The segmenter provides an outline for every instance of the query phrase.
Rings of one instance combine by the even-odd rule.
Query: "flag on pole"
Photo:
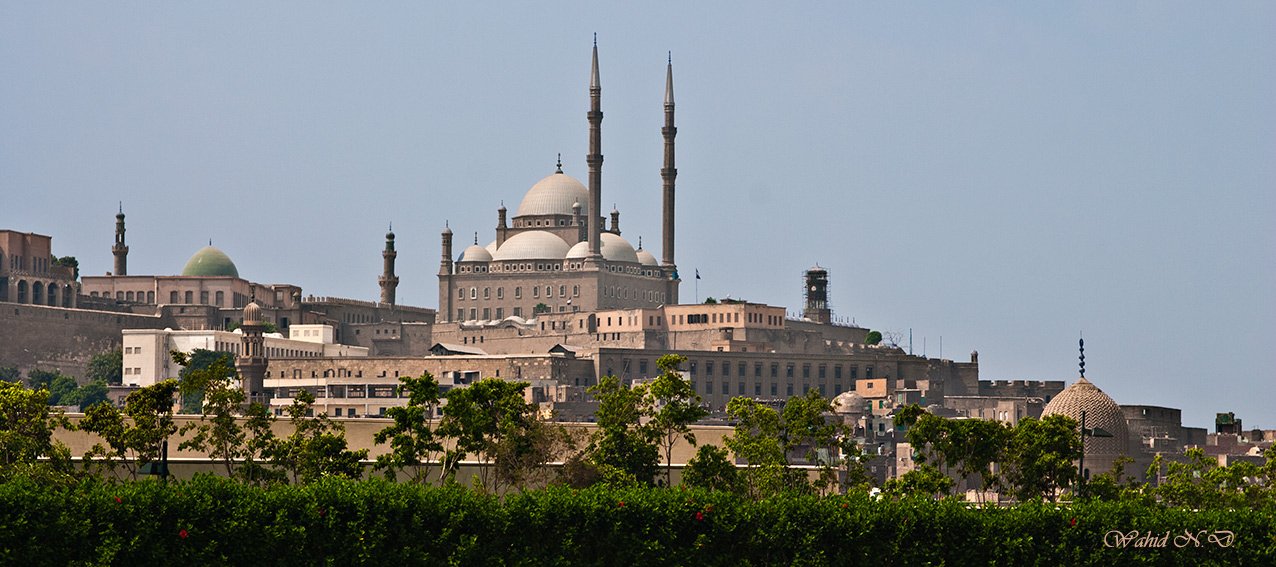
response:
[[[698,269],[696,269],[695,274],[695,279],[699,280],[701,277],[698,271]]]

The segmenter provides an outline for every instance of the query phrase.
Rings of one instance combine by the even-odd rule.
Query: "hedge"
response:
[[[0,485],[0,565],[282,565],[1064,565],[1276,565],[1276,524],[1272,510],[1188,511],[1143,504],[1094,502],[1072,506],[1032,503],[1010,508],[979,508],[952,501],[910,500],[895,502],[858,495],[823,497],[780,494],[756,503],[730,494],[676,489],[555,488],[496,498],[461,487],[421,487],[378,480],[358,482],[333,478],[309,485],[254,488],[211,475],[184,482],[147,481],[118,484],[87,481],[70,488],[51,488],[23,479]],[[1136,538],[1117,548],[1112,531],[1129,535],[1132,530],[1168,537],[1164,548],[1136,547]],[[1232,540],[1210,541],[1210,532],[1232,531]],[[1199,547],[1183,534],[1198,534]]]

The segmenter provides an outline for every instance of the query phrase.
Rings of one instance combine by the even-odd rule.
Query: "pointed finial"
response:
[[[212,244],[212,240],[210,237],[209,241],[209,245],[211,248]]]
[[[450,228],[448,220],[445,220],[445,228]]]
[[[558,156],[556,173],[558,174],[562,174],[563,173],[561,160],[561,153],[559,153]]]
[[[392,232],[392,220],[389,224],[389,231]]]
[[[597,34],[598,33],[594,32],[593,37],[593,43],[594,47],[597,47]]]
[[[122,201],[120,201],[119,204],[119,213],[122,213]]]
[[[668,64],[671,65],[671,51],[669,51],[668,54]]]
[[[477,245],[478,241],[478,235],[477,230],[474,234],[474,244]]]
[[[591,79],[590,86],[591,90],[595,90],[600,89],[600,83],[598,59],[598,53],[596,39],[596,33],[595,35],[595,43],[593,49],[592,60]]]
[[[642,236],[639,236],[639,244],[638,249],[641,250],[642,248]]]
[[[1079,342],[1079,361],[1080,375],[1081,379],[1085,379],[1085,367],[1084,344],[1084,339],[1080,337]]]
[[[665,106],[670,106],[674,105],[673,83],[671,57],[671,51],[667,68],[666,95],[665,100]]]

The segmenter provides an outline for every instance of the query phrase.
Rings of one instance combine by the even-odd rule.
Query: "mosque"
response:
[[[603,118],[597,47],[595,43],[591,70],[589,124],[588,187],[562,171],[561,156],[557,170],[528,189],[512,219],[507,219],[507,208],[499,207],[495,239],[485,247],[478,244],[478,237],[453,261],[453,233],[449,227],[442,232],[442,259],[439,275],[438,322],[495,323],[511,318],[518,323],[542,313],[590,312],[606,309],[654,308],[678,303],[679,277],[674,257],[675,128],[672,64],[667,64],[664,137],[662,247],[661,261],[640,245],[637,249],[621,235],[618,210],[610,211],[610,226],[605,229],[601,208],[601,123]]]

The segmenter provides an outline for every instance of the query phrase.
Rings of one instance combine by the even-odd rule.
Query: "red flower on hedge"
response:
[[[619,507],[622,507],[622,509],[625,505],[626,504],[622,501],[620,502],[619,503]]]
[[[1073,518],[1070,523],[1071,526],[1075,526],[1077,522],[1076,518]]]
[[[318,515],[322,517],[324,514],[325,513],[324,510],[320,509],[319,511],[318,509]]]
[[[707,507],[706,505],[705,511],[712,511],[712,505],[708,505]]]
[[[187,531],[183,529],[184,530],[180,530],[178,534],[180,538],[185,539],[189,536]]]
[[[703,514],[701,512],[697,512],[696,515],[696,519],[699,520],[703,520],[704,518]]]
[[[121,498],[117,497],[114,498],[117,503],[122,503],[122,502]]]

